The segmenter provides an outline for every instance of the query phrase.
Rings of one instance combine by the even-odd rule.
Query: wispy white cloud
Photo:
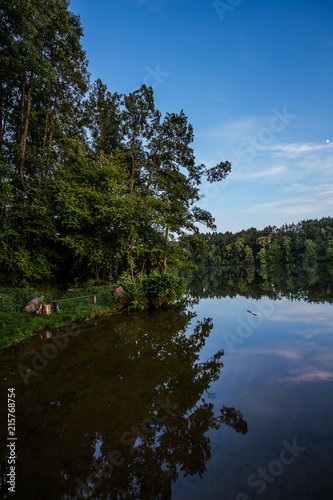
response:
[[[306,170],[308,171],[316,169],[316,172],[320,171],[324,173],[328,170],[333,168],[333,155],[324,156],[326,154],[321,154],[317,153],[317,154],[308,155],[304,155],[299,161],[297,165],[305,171]]]
[[[246,226],[253,225],[252,219],[257,220],[256,225],[262,226],[266,223],[278,225],[291,221],[296,222],[302,219],[329,216],[333,211],[333,186],[332,182],[333,162],[333,140],[327,143],[328,135],[323,137],[321,142],[308,141],[298,142],[293,140],[294,128],[286,133],[287,126],[280,132],[275,130],[276,121],[272,121],[272,116],[247,116],[215,127],[208,130],[202,130],[198,140],[207,152],[208,166],[224,159],[231,161],[232,167],[231,173],[221,187],[228,196],[228,204],[232,195],[237,202],[237,207],[234,211],[234,217],[238,216],[238,223]],[[222,198],[215,210],[222,212],[223,203]],[[221,214],[221,223],[226,224]],[[288,135],[292,138],[288,141]],[[225,212],[229,209],[224,207]]]
[[[320,196],[331,195],[333,195],[333,184],[329,184],[331,185],[317,186],[315,189],[319,191]]]
[[[312,190],[312,186],[307,185],[298,183],[294,183],[285,187],[285,189],[286,192],[307,192],[311,190]]]
[[[303,370],[303,372],[295,374],[291,374],[285,377],[282,377],[278,380],[281,382],[310,382],[333,381],[333,371],[325,371],[321,370],[316,367],[310,367]]]
[[[207,130],[196,132],[196,136],[200,137],[219,138],[226,141],[234,146],[238,144],[248,137],[255,134],[269,123],[270,117],[266,116],[247,116],[227,123],[221,124]]]
[[[333,185],[328,186],[318,186],[318,188],[312,188],[311,193],[308,195],[276,200],[271,202],[262,203],[251,206],[243,210],[244,213],[262,213],[266,211],[270,211],[275,213],[279,213],[283,215],[296,215],[301,217],[305,215],[322,211],[330,211],[333,204]]]
[[[328,150],[332,151],[333,147],[332,143],[327,144],[307,143],[293,143],[289,144],[278,144],[264,145],[261,149],[272,152],[276,156],[287,156],[291,158],[295,158],[307,154],[324,150]]]
[[[296,304],[291,308],[289,303],[285,298],[276,310],[269,318],[270,321],[303,323],[317,325],[321,325],[329,328],[331,325],[330,308],[325,304],[316,304],[300,303]]]
[[[315,193],[321,196],[329,195],[333,195],[333,184],[320,184],[316,186],[312,184],[294,183],[290,185],[285,187],[285,192],[293,192],[297,193],[306,192],[312,191],[310,192]]]
[[[273,179],[277,177],[277,176],[286,175],[288,168],[284,165],[277,165],[266,169],[253,171],[237,171],[233,177],[235,179],[243,180],[258,179]]]

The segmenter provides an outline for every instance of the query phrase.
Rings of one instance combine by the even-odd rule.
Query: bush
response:
[[[22,288],[9,288],[0,290],[0,312],[16,312],[20,311],[23,306],[31,299],[39,295],[33,291]]]
[[[122,286],[125,292],[127,304],[130,309],[142,310],[148,307],[157,307],[168,306],[181,299],[186,290],[182,278],[176,276],[170,273],[162,274],[155,273],[143,277],[142,281],[137,280],[132,280],[130,276],[123,274],[117,284],[117,286]]]
[[[160,307],[164,305],[170,305],[181,299],[185,291],[184,284],[182,278],[176,276],[170,273],[164,274],[156,274],[158,273],[143,277],[142,281],[142,285],[144,293],[150,304],[156,307]]]
[[[130,276],[125,273],[123,273],[119,279],[116,285],[117,287],[121,286],[124,290],[125,294],[126,304],[129,309],[139,310],[143,310],[148,307],[148,303],[147,299],[144,294],[143,290],[142,285],[137,279],[132,280]]]

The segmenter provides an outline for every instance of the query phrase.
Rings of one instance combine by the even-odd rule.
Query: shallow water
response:
[[[333,312],[329,281],[319,280],[296,288],[279,286],[263,277],[225,273],[221,271],[217,274],[193,274],[189,286],[195,301],[184,310],[158,311],[147,314],[125,314],[108,317],[79,329],[76,324],[48,339],[37,338],[1,353],[2,376],[0,381],[2,434],[1,481],[0,490],[4,498],[9,498],[6,477],[10,450],[7,445],[7,388],[15,388],[16,400],[15,447],[16,499],[98,498],[103,499],[249,499],[333,499],[332,467],[333,463]]]

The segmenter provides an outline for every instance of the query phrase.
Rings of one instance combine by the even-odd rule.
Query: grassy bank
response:
[[[57,289],[48,290],[38,289],[20,289],[14,288],[0,289],[0,321],[2,325],[0,332],[0,349],[6,348],[24,340],[43,330],[51,330],[63,327],[69,322],[89,319],[116,311],[121,300],[120,297],[115,296],[113,292],[114,287],[105,287],[104,289],[96,288],[83,288],[76,292],[62,292]],[[54,300],[81,296],[94,293],[101,293],[105,294],[97,297],[97,303],[94,305],[92,297],[60,302],[59,303],[60,312],[55,312],[53,306],[51,315],[47,316],[38,316],[33,312],[27,314],[20,311],[27,301],[35,297],[44,296],[43,304],[51,304]]]
[[[130,310],[143,310],[153,307],[164,307],[169,306],[181,299],[185,291],[184,283],[182,279],[170,273],[166,274],[155,274],[145,277],[141,280],[133,280],[125,273],[116,284],[99,288],[94,285],[80,287],[75,291],[62,291],[58,289],[26,288],[0,288],[0,320],[1,324],[0,337],[0,349],[7,348],[31,337],[40,331],[57,329],[63,327],[70,322],[84,320],[116,312],[121,309]],[[28,313],[21,312],[22,307],[31,299],[40,296],[44,297],[42,304],[52,304],[52,313],[48,316],[37,316],[34,312]],[[58,300],[100,293],[104,294],[97,297],[97,304],[93,303],[93,297],[58,302],[60,312],[55,312],[52,302]],[[114,293],[115,288],[121,286],[124,293],[118,295]]]

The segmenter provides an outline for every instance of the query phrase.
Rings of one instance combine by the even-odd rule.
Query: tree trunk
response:
[[[24,128],[24,118],[25,98],[25,79],[24,77],[22,81],[21,94],[21,105],[20,109],[21,113],[20,118],[20,127],[18,139],[19,141],[21,137],[22,137]]]
[[[137,129],[137,125],[136,123],[135,127],[133,139],[132,144],[132,167],[131,180],[130,178],[131,184],[131,197],[134,189],[134,182],[135,164],[135,157],[134,153],[135,151],[136,135]]]
[[[166,274],[167,270],[167,253],[168,239],[168,235],[170,223],[167,223],[166,231],[165,242],[165,251],[164,256],[163,269],[163,273]]]
[[[43,144],[43,145],[42,149],[44,150],[46,146],[48,129],[49,129],[48,123],[49,121],[49,112],[51,105],[51,90],[49,94],[48,106],[48,110],[46,114],[44,131]]]
[[[102,280],[103,282],[107,281],[107,270],[106,266],[104,266],[102,272]]]
[[[128,261],[128,265],[130,268],[131,272],[131,276],[132,280],[134,280],[134,276],[133,257],[133,253],[132,255],[133,247],[133,242],[132,233],[130,236],[128,252],[128,256],[127,261]],[[131,234],[132,232],[132,227],[131,229]]]
[[[143,263],[141,271],[141,279],[142,281],[145,266],[147,261],[148,257],[146,257]]]
[[[98,270],[97,263],[95,264],[96,280],[99,285],[100,281],[99,274]]]
[[[3,111],[3,103],[1,100],[0,107],[0,161],[2,158],[3,138],[4,137],[5,129],[5,123]],[[1,89],[2,91],[2,87],[1,85]]]
[[[18,171],[21,179],[23,179],[24,171],[24,161],[26,149],[27,136],[28,132],[28,128],[30,116],[31,104],[31,100],[32,82],[33,78],[32,73],[30,73],[27,96],[27,107],[24,119],[24,114],[25,86],[25,82],[23,82],[22,89],[21,112],[21,135],[20,139],[21,149],[19,157]]]
[[[49,130],[49,111],[51,104],[51,90],[49,94],[48,104],[47,108],[48,108],[45,119],[44,132],[42,150],[44,151],[46,147],[48,130]],[[41,186],[42,178],[42,165],[39,171],[39,187]],[[43,159],[45,158],[43,153]]]
[[[51,305],[49,304],[41,304],[39,308],[36,312],[37,315],[50,315],[51,313]]]
[[[53,107],[54,113],[51,120],[49,120],[49,111],[47,114],[45,122],[45,126],[43,142],[43,150],[47,149],[46,148],[47,138],[47,133],[49,132],[48,148],[45,175],[45,181],[44,186],[46,189],[47,185],[48,168],[50,161],[50,151],[52,143],[53,127],[56,117],[56,112],[58,97],[58,81],[54,97]],[[48,106],[48,109],[50,109],[52,104],[51,96],[51,92],[50,90]],[[39,185],[41,184],[42,176],[40,171],[39,181]]]
[[[47,167],[45,173],[45,179],[44,188],[48,187],[47,186],[48,178],[48,169],[50,161],[50,151],[52,143],[52,138],[53,132],[51,129],[49,140],[48,150],[47,163]],[[52,128],[55,118],[54,116],[51,122],[50,128]]]
[[[150,187],[150,186],[152,179],[153,172],[155,168],[156,161],[157,149],[154,153],[153,162],[152,166],[149,172],[149,177],[147,182],[146,191],[147,192],[149,191]]]

